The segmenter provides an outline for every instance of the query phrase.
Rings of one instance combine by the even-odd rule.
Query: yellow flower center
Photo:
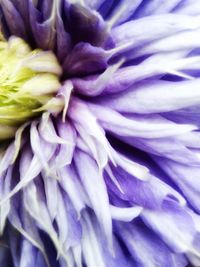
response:
[[[39,49],[32,51],[25,41],[17,37],[11,37],[7,42],[3,40],[0,41],[0,140],[9,138],[15,134],[17,127],[31,118],[38,115],[40,112],[48,107],[50,102],[54,104],[57,101],[51,101],[60,87],[59,77],[62,71],[60,66],[56,58],[52,52],[48,51],[43,51]],[[56,103],[57,107],[63,103]]]

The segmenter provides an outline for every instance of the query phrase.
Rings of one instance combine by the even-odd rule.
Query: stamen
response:
[[[17,37],[11,37],[8,42],[2,41],[0,42],[1,46],[0,51],[0,140],[8,139],[14,136],[16,131],[19,126],[31,118],[38,115],[41,112],[47,110],[52,113],[58,113],[64,108],[64,101],[54,97],[60,87],[59,76],[62,73],[61,68],[56,58],[52,52],[45,52],[38,50],[31,51],[30,47],[21,39]]]

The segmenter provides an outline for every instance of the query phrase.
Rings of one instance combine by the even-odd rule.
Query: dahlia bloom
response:
[[[0,0],[1,17],[0,56],[0,227],[1,236],[0,266],[7,267],[174,267],[200,266],[200,111],[200,78],[200,6],[197,0],[122,0]]]

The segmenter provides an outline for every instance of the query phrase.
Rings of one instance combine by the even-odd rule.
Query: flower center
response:
[[[31,51],[30,47],[25,42],[25,41],[17,37],[11,37],[7,42],[3,40],[0,41],[0,140],[6,139],[11,137],[15,134],[17,127],[31,118],[36,116],[44,110],[49,108],[48,102],[55,104],[52,100],[60,87],[59,77],[62,72],[61,68],[56,58],[52,52],[48,51],[43,51],[39,49]],[[63,107],[62,100],[60,103],[56,103],[57,107],[58,109]]]

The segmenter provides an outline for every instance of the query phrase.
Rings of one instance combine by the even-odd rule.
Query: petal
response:
[[[105,97],[99,100],[99,104],[108,106],[118,111],[122,112],[146,114],[155,113],[166,112],[180,109],[200,104],[200,89],[199,91],[200,79],[196,79],[191,81],[184,81],[176,83],[167,81],[152,81],[142,82],[129,89],[128,91],[123,92],[114,95],[110,98]],[[155,102],[157,103],[155,106]],[[187,89],[190,88],[190,90]]]
[[[130,41],[130,40],[134,40],[133,47],[154,41],[155,40],[159,40],[165,37],[170,35],[175,34],[181,31],[194,29],[199,27],[199,17],[195,17],[183,15],[171,14],[165,14],[161,15],[150,16],[144,17],[137,20],[132,20],[122,24],[112,29],[112,37],[117,46],[121,45]],[[142,28],[142,34],[140,33]]]
[[[36,253],[36,248],[33,247],[31,243],[28,242],[30,241],[24,240],[23,240],[22,244],[21,253],[21,257],[19,265],[19,267],[35,267],[35,259],[36,255],[37,251]]]
[[[162,210],[153,211],[147,210],[143,211],[142,217],[145,223],[157,233],[164,241],[168,246],[176,252],[190,252],[198,257],[200,257],[198,250],[194,247],[193,242],[195,238],[196,232],[194,224],[191,216],[187,212],[184,208],[180,207],[174,203],[170,201],[166,201],[164,206]],[[166,233],[165,229],[169,229]],[[184,231],[184,236],[183,234]]]
[[[196,129],[196,127],[191,125],[181,124],[183,125],[174,124],[173,122],[169,121],[158,115],[145,117],[133,116],[130,118],[123,115],[115,111],[110,108],[104,107],[100,105],[89,104],[89,109],[93,112],[104,129],[117,135],[122,136],[128,136],[146,138],[161,138],[168,137],[181,134],[185,132],[189,132]]]
[[[6,20],[10,31],[11,36],[12,35],[16,35],[20,37],[25,38],[26,37],[26,33],[24,25],[24,23],[20,14],[16,9],[12,2],[9,0],[5,0],[1,1],[1,6]]]
[[[143,6],[139,11],[137,15],[137,17],[144,16],[146,16],[159,13],[159,14],[166,13],[167,13],[174,9],[181,1],[179,0],[175,0],[165,1],[165,3],[161,3],[163,2],[159,0],[153,0],[150,2],[145,2]]]
[[[89,197],[91,204],[91,206],[95,212],[101,226],[107,237],[110,247],[112,247],[112,224],[107,191],[105,183],[103,179],[103,176],[94,161],[94,160],[84,153],[76,150],[75,161],[76,167],[83,185]]]
[[[156,160],[158,163],[163,169],[178,186],[181,190],[189,202],[198,213],[200,211],[199,207],[200,203],[199,182],[199,168],[197,167],[193,167],[189,165],[183,165],[179,163],[158,158]]]
[[[142,267],[149,267],[158,265],[164,267],[186,267],[187,263],[186,258],[182,255],[178,256],[178,254],[173,254],[169,249],[162,241],[158,236],[157,236],[150,230],[141,223],[128,224],[116,223],[116,231],[123,241],[128,250],[136,261],[137,262],[137,266]]]

